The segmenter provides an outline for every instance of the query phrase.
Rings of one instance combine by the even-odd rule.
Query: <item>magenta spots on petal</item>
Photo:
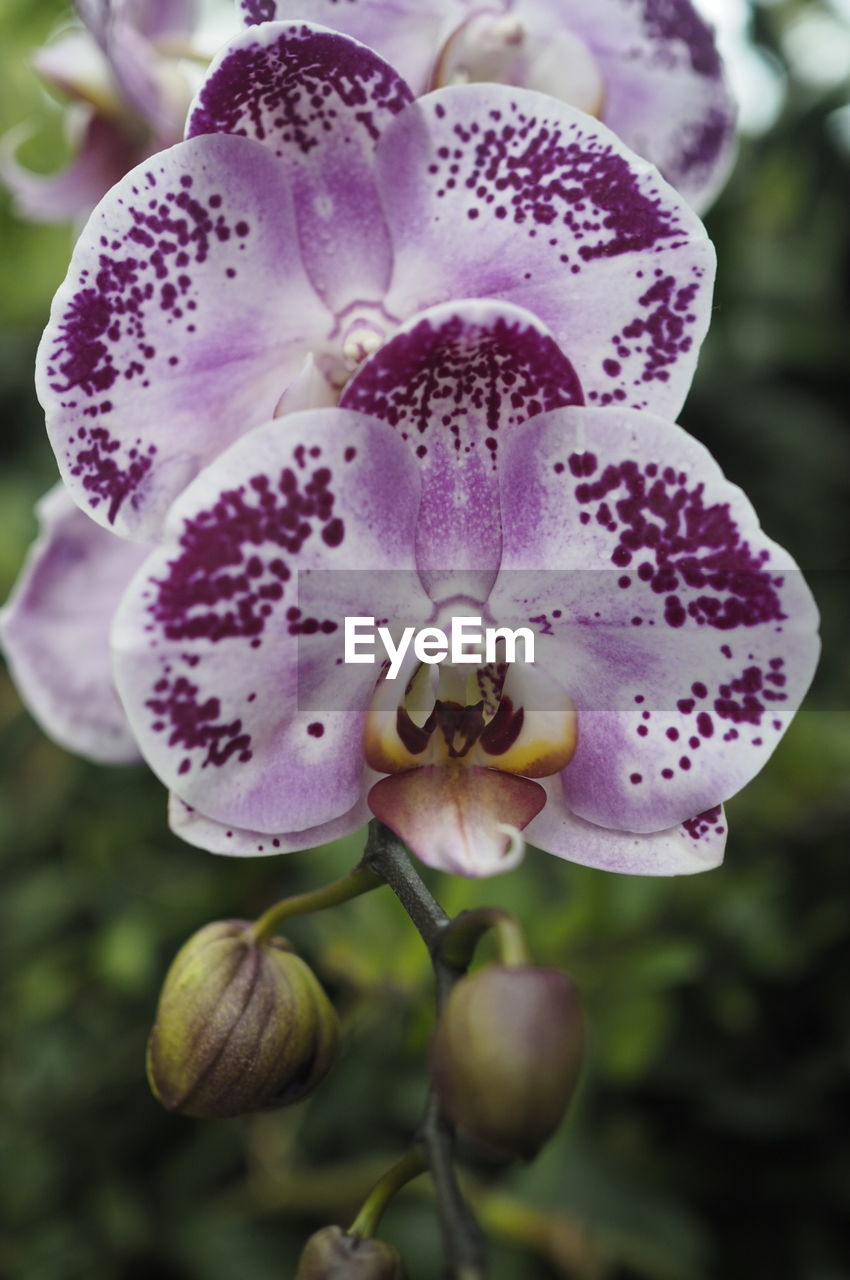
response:
[[[684,829],[692,839],[700,839],[706,836],[713,829],[716,834],[723,834],[724,829],[721,816],[721,806],[718,805],[682,823]]]
[[[400,77],[370,50],[340,35],[289,25],[272,43],[233,48],[203,85],[198,106],[190,118],[188,137],[217,132],[244,135],[297,148],[304,156],[320,145],[323,135],[341,128],[340,105],[348,109],[349,128],[361,127],[376,142],[386,122],[386,114],[398,114],[412,99],[412,92]]]
[[[391,339],[358,373],[341,397],[341,407],[371,415],[434,443],[433,436],[449,434],[456,455],[484,444],[491,466],[496,467],[499,431],[551,409],[584,403],[576,372],[550,336],[519,320],[498,317],[493,324],[478,324],[459,313],[438,324],[427,318]],[[477,422],[478,430],[469,430],[470,419]]]
[[[247,484],[221,494],[213,507],[186,521],[177,554],[161,579],[150,581],[154,590],[148,609],[152,632],[171,642],[245,640],[255,648],[286,596],[285,578],[292,576],[288,564],[318,532],[330,546],[337,546],[344,540],[343,522],[333,515],[332,471],[326,465],[297,473],[285,467],[276,484],[266,475],[253,476]],[[251,759],[251,735],[241,718],[224,719],[220,697],[202,691],[203,672],[198,684],[164,666],[147,703],[156,721],[169,730],[168,745],[206,752],[201,765],[221,766],[232,760],[244,763]],[[331,619],[304,618],[295,605],[286,607],[290,632],[307,635],[331,632],[338,625]],[[204,656],[189,655],[202,669]]]
[[[247,23],[256,24],[274,20],[276,16],[276,5],[275,0],[241,0],[241,6]]]
[[[719,78],[722,74],[722,67],[711,27],[702,19],[692,5],[686,1],[674,4],[667,0],[643,0],[643,19],[647,32],[660,44],[659,55],[663,57],[663,47],[665,43],[682,42],[687,49],[692,68],[698,74],[711,78]],[[671,65],[675,65],[675,60],[671,56]]]
[[[141,452],[141,441],[137,441],[135,446],[127,449],[103,427],[81,428],[77,432],[76,456],[70,474],[80,478],[93,508],[97,508],[104,501],[108,503],[108,520],[113,524],[123,502],[139,489],[152,466],[156,450],[156,446],[149,446],[146,452]]]

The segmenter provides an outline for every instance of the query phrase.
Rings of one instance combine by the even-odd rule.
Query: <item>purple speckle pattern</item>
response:
[[[661,45],[681,42],[687,50],[691,66],[697,74],[714,79],[722,76],[722,65],[716,46],[712,29],[701,17],[687,0],[642,0],[644,25],[649,35]]]
[[[639,462],[632,458],[602,461],[591,451],[569,454],[566,460],[573,483],[573,500],[580,509],[579,519],[610,535],[608,558],[613,568],[631,571],[617,576],[617,588],[638,587],[639,601],[630,620],[631,627],[659,627],[677,631],[687,626],[730,632],[773,624],[779,647],[785,615],[779,595],[785,578],[767,568],[771,553],[763,548],[755,552],[744,538],[728,504],[706,501],[704,482],[693,483],[686,472],[654,462]],[[704,678],[690,681],[687,695],[676,700],[677,726],[670,726],[664,713],[654,719],[652,711],[642,710],[633,731],[637,739],[657,741],[654,775],[666,783],[693,768],[693,754],[717,735],[725,742],[736,741],[742,725],[759,728],[767,711],[786,700],[783,656],[774,655],[764,664],[752,662],[742,670],[729,645],[703,649]],[[652,775],[629,774],[631,786],[651,785]],[[690,753],[679,751],[680,737],[686,737]]]
[[[140,493],[145,477],[152,467],[157,450],[155,444],[144,447],[140,438],[131,447],[125,448],[102,427],[82,427],[77,430],[78,446],[70,474],[80,479],[93,509],[105,502],[109,524],[113,524],[123,503],[127,498]]]
[[[695,841],[710,840],[714,837],[726,835],[726,825],[722,807],[718,805],[682,823],[682,827],[689,837]]]
[[[729,110],[714,109],[708,112],[702,120],[682,131],[680,149],[674,170],[669,179],[680,182],[685,179],[699,182],[708,180],[718,160],[725,152],[733,140],[735,131],[734,116]]]
[[[252,231],[246,220],[224,214],[221,195],[212,191],[199,198],[193,190],[196,181],[188,174],[169,180],[153,167],[136,174],[127,199],[118,198],[127,225],[118,233],[105,226],[79,275],[79,285],[53,326],[45,359],[45,380],[66,424],[80,424],[67,436],[62,452],[69,474],[79,480],[93,511],[106,504],[109,524],[114,522],[123,503],[137,504],[158,451],[140,439],[123,442],[109,425],[121,421],[121,405],[112,404],[132,386],[138,394],[152,388],[158,394],[162,381],[178,374],[197,329],[198,311],[194,274],[213,254],[235,264]],[[159,333],[173,331],[165,350],[149,336],[152,315]],[[237,269],[229,265],[229,279]]]
[[[205,80],[187,128],[187,137],[210,133],[225,133],[254,138],[269,145],[279,157],[286,157],[294,149],[306,156],[331,135],[334,144],[366,137],[374,144],[388,120],[412,100],[412,93],[403,80],[371,51],[342,36],[293,23],[267,41],[248,31],[240,44],[231,42],[228,52]]]
[[[706,323],[714,257],[703,230],[686,206],[658,187],[651,171],[638,167],[613,136],[566,106],[540,107],[540,97],[495,86],[463,86],[424,97],[416,106],[426,120],[430,143],[426,149],[413,127],[388,139],[385,185],[417,144],[429,185],[423,208],[404,211],[411,257],[427,237],[431,256],[451,265],[467,294],[509,298],[539,315],[573,361],[588,402],[677,411]],[[425,187],[422,177],[412,174],[408,181]],[[617,285],[613,285],[612,262],[616,261]],[[454,247],[452,225],[457,227],[458,246]]]
[[[246,24],[258,24],[274,20],[276,16],[276,5],[275,0],[241,0],[240,5]]]
[[[287,587],[294,575],[293,563],[310,540],[319,537],[326,546],[336,548],[346,540],[343,521],[335,515],[334,473],[322,462],[320,446],[296,446],[291,465],[272,476],[258,473],[245,484],[223,492],[213,506],[186,520],[178,557],[169,563],[167,576],[151,582],[145,593],[151,647],[155,650],[163,639],[170,650],[146,702],[153,732],[167,734],[169,746],[186,752],[177,771],[188,774],[199,757],[201,767],[250,762],[253,757],[248,705],[240,717],[222,717],[222,699],[202,686],[192,673],[203,666],[203,656],[190,651],[174,659],[174,644],[218,643],[232,638],[244,640],[249,648],[260,648],[268,626],[283,627],[291,635],[330,634],[338,628],[334,620],[303,615],[296,605],[287,603]],[[311,736],[320,737],[324,727],[316,723],[307,728]],[[245,704],[253,704],[255,695],[249,693]]]
[[[665,241],[674,242],[684,234],[675,208],[642,187],[630,163],[602,139],[582,132],[577,121],[560,128],[553,120],[536,117],[511,100],[508,109],[490,109],[486,121],[455,122],[451,128],[455,144],[437,148],[431,167],[439,199],[455,191],[464,201],[467,217],[473,220],[484,213],[522,228],[522,233],[533,238],[551,228],[550,247],[560,249],[559,261],[576,275],[591,260],[651,249]],[[438,118],[444,109],[439,102],[433,107]]]
[[[492,471],[498,466],[499,434],[548,409],[583,402],[581,387],[573,367],[548,334],[513,309],[480,319],[473,313],[457,312],[437,318],[425,318],[395,336],[359,372],[343,394],[340,405],[386,421],[410,443],[418,458],[425,459],[434,445],[450,439],[453,452],[461,459],[478,451]]]
[[[501,576],[488,603],[494,616],[533,626],[551,641],[578,715],[578,748],[562,778],[567,805],[585,821],[638,831],[667,829],[729,797],[754,775],[767,758],[804,694],[818,655],[816,608],[792,560],[764,535],[741,492],[726,482],[704,449],[674,425],[640,412],[570,407],[530,421],[504,454],[502,487],[503,569],[525,571]]]
[[[595,524],[612,534],[611,564],[620,569],[630,568],[663,602],[664,622],[673,629],[683,626],[687,618],[722,631],[783,620],[778,592],[783,580],[765,569],[770,554],[765,548],[755,553],[744,539],[727,503],[706,503],[704,483],[692,484],[687,473],[655,462],[641,463],[632,458],[601,464],[591,451],[569,455],[569,472],[574,479],[573,498]],[[628,585],[621,577],[618,586]]]

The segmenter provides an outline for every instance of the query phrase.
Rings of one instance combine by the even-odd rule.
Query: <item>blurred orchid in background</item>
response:
[[[219,853],[273,853],[309,847],[356,829],[374,812],[428,864],[467,875],[489,875],[517,864],[526,838],[559,856],[621,872],[671,874],[706,869],[721,860],[726,828],[719,805],[761,769],[808,687],[817,657],[816,609],[792,559],[762,534],[750,505],[693,439],[645,410],[586,407],[575,369],[535,316],[503,303],[469,302],[442,306],[412,320],[361,365],[334,408],[298,412],[252,430],[205,469],[169,511],[160,544],[139,569],[140,550],[75,515],[90,532],[75,569],[100,585],[91,611],[63,596],[72,629],[66,644],[52,594],[21,590],[3,620],[9,657],[35,653],[48,616],[56,652],[102,652],[112,611],[116,679],[133,740],[172,793],[172,826],[188,841]],[[478,613],[496,626],[530,627],[538,636],[535,666],[492,662],[464,668],[407,661],[397,682],[343,660],[343,618],[357,615],[427,626]],[[73,528],[57,529],[37,563],[57,562]],[[118,709],[106,663],[100,677],[102,702]],[[55,677],[56,715],[66,714]]]
[[[684,400],[709,318],[715,254],[700,222],[679,196],[605,128],[580,111],[542,95],[500,85],[457,85],[414,101],[409,87],[377,55],[346,37],[298,23],[253,27],[223,48],[200,89],[188,123],[189,138],[132,172],[108,194],[82,233],[39,351],[37,384],[64,480],[76,501],[100,522],[140,541],[154,537],[171,502],[206,463],[246,430],[288,410],[333,404],[359,364],[419,310],[453,298],[491,297],[533,310],[571,360],[588,403],[630,405],[674,417]]]
[[[66,122],[75,157],[63,172],[42,176],[20,166],[14,154],[29,130],[24,124],[6,136],[0,155],[0,177],[12,193],[20,216],[39,222],[83,220],[118,179],[145,158],[181,139],[193,87],[180,60],[196,56],[190,44],[196,17],[194,0],[77,0],[76,12],[84,27],[70,28],[35,53],[32,64],[44,82],[70,103]]]
[[[237,7],[246,22],[306,19],[341,31],[372,47],[397,69],[418,95],[448,84],[496,81],[542,91],[597,116],[636,152],[651,161],[697,210],[705,210],[724,185],[734,158],[736,105],[730,93],[712,29],[688,0],[438,0],[424,4],[423,0],[312,0],[237,0]]]

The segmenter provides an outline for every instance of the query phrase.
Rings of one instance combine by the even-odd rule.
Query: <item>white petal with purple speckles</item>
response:
[[[621,403],[675,417],[687,393],[710,314],[715,255],[701,223],[652,167],[629,152],[614,134],[577,110],[539,94],[498,85],[465,85],[426,95],[394,119],[382,137],[377,150],[379,183],[395,249],[395,276],[385,304],[390,313],[404,315],[450,296],[491,297],[528,307],[548,325],[578,373],[588,404]]]
[[[285,165],[292,184],[301,254],[315,289],[334,311],[341,312],[355,301],[379,303],[392,273],[392,253],[373,174],[375,142],[394,116],[412,99],[412,92],[398,74],[371,50],[345,36],[302,22],[270,23],[250,28],[225,46],[211,66],[188,117],[187,137],[210,133],[228,133],[260,140]]]
[[[547,778],[539,781],[548,794],[545,807],[526,829],[524,834],[528,842],[547,852],[579,864],[621,874],[670,876],[702,872],[719,866],[723,859],[728,825],[721,805],[674,828],[645,834],[614,830],[587,822],[571,813],[564,801],[560,778]]]
[[[296,21],[306,19],[339,30],[374,49],[402,75],[416,93],[423,93],[428,87],[435,52],[457,21],[461,20],[468,6],[464,0],[348,0],[343,5],[336,0],[312,0],[306,5],[303,0],[237,0],[237,6],[248,24],[276,21]]]
[[[519,430],[507,444],[502,461],[503,569],[489,601],[493,616],[529,621],[562,650],[560,677],[578,711],[578,750],[563,776],[567,805],[586,820],[624,830],[649,831],[670,827],[727,799],[758,772],[777,744],[811,681],[819,650],[816,607],[794,561],[761,532],[756,515],[740,490],[726,481],[706,450],[681,430],[644,413],[575,408],[543,415]]]
[[[307,279],[297,252],[291,197],[282,168],[259,143],[217,135],[182,143],[131,172],[98,206],[78,242],[65,283],[57,293],[38,356],[37,385],[63,476],[76,501],[100,522],[138,540],[154,539],[167,506],[202,466],[247,429],[271,417],[281,394],[331,320]]]
[[[386,426],[337,410],[298,413],[256,429],[205,470],[169,512],[164,544],[144,565],[119,608],[113,635],[117,684],[143,752],[154,770],[186,803],[213,820],[253,831],[292,832],[323,824],[348,812],[361,796],[363,781],[363,716],[379,672],[375,666],[343,664],[343,618],[347,615],[392,617],[401,592],[415,622],[432,610],[411,565],[420,477],[407,447]],[[305,590],[317,570],[324,570],[316,596],[322,607],[313,614],[305,604]],[[374,566],[408,571],[384,575],[368,572]]]
[[[446,303],[415,317],[368,359],[345,389],[339,404],[388,422],[408,443],[420,464],[423,486],[416,541],[417,564],[431,598],[439,600],[450,594],[485,599],[497,571],[501,552],[497,467],[501,444],[514,427],[547,409],[583,402],[581,388],[572,366],[545,328],[526,310],[488,301]]]
[[[109,654],[109,631],[114,611],[126,587],[148,552],[107,532],[78,510],[60,485],[44,497],[37,508],[41,530],[14,589],[0,616],[0,636],[13,678],[23,698],[48,735],[66,749],[103,763],[124,763],[140,757],[113,685]]]
[[[605,85],[600,118],[629,146],[652,163],[698,210],[706,207],[725,181],[734,156],[736,107],[726,83],[712,30],[688,0],[564,0],[518,0],[511,8],[512,15],[531,32],[556,32],[564,27],[582,39],[598,66]]]
[[[213,853],[249,857],[280,854],[317,847],[350,834],[367,824],[372,816],[366,803],[365,794],[348,812],[326,823],[297,832],[269,834],[238,828],[215,822],[186,804],[177,796],[172,793],[169,799],[169,824],[173,832],[189,844]]]

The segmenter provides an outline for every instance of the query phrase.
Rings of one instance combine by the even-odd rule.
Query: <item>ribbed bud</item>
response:
[[[366,1239],[346,1233],[338,1226],[329,1226],[315,1233],[308,1242],[300,1258],[295,1280],[407,1280],[407,1274],[402,1257],[395,1247],[378,1239]]]
[[[307,1094],[321,1081],[332,1063],[339,1035],[336,1013],[310,968],[278,939],[259,944],[252,940],[250,922],[231,920],[211,923],[194,934],[178,953],[166,977],[148,1046],[147,1071],[152,1091],[166,1109],[197,1117],[228,1117],[291,1103]]]
[[[461,979],[452,989],[440,1019],[431,1047],[431,1072],[445,1113],[466,1136],[500,1156],[531,1158],[556,1131],[574,1092],[581,1067],[583,1040],[582,1019],[578,994],[568,975],[550,968],[491,966]]]

